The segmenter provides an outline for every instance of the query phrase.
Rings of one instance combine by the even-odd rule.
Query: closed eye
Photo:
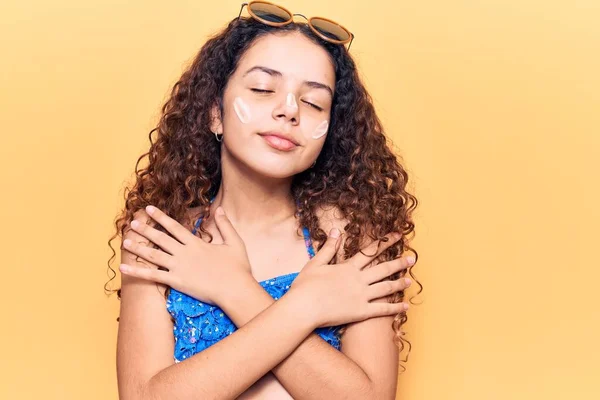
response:
[[[251,91],[258,93],[272,93],[275,91],[270,90],[266,90],[254,88],[251,88]]]
[[[270,93],[274,93],[274,91],[272,90],[267,90],[256,88],[251,88],[250,90],[256,93],[266,94]],[[306,101],[302,101],[306,104],[310,106],[319,111],[323,111],[323,108],[320,107],[312,103]]]
[[[311,106],[319,111],[321,111],[324,109],[312,103],[305,101],[303,102]]]

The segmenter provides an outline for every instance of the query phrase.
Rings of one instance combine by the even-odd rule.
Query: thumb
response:
[[[329,236],[324,245],[315,256],[312,260],[316,265],[325,265],[329,263],[336,254],[339,241],[340,237],[340,232],[336,227],[330,230]]]
[[[243,242],[242,240],[226,215],[222,207],[220,205],[216,211],[215,222],[218,229],[223,239],[225,244],[233,244]]]

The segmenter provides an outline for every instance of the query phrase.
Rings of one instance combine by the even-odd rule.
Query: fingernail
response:
[[[340,236],[340,232],[337,228],[333,228],[330,232],[330,237],[334,238],[338,238]]]
[[[412,282],[411,279],[407,278],[405,278],[405,283],[406,287],[410,286],[411,282]]]
[[[123,245],[126,247],[129,247],[131,245],[131,241],[130,239],[126,239],[123,241]]]
[[[121,264],[119,268],[121,270],[119,271],[125,272],[129,272],[129,268],[125,264]]]
[[[155,207],[149,205],[149,206],[146,207],[146,210],[148,214],[152,214],[155,210]]]
[[[219,206],[216,211],[216,214],[219,215],[223,215],[225,214],[223,208],[220,206]]]
[[[412,266],[415,262],[416,260],[414,256],[408,256],[406,259],[407,262],[409,266]]]
[[[133,220],[131,223],[131,227],[136,228],[138,228],[139,224],[140,223],[136,220]]]
[[[403,308],[405,311],[408,310],[409,306],[408,304],[404,303],[403,304]]]

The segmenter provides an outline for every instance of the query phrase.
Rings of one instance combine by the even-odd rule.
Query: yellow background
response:
[[[600,279],[598,254],[600,143],[600,4],[599,0],[547,1],[534,0],[408,1],[287,1],[280,3],[306,15],[323,15],[340,21],[357,35],[351,49],[386,128],[401,150],[419,201],[415,246],[422,257],[415,271],[426,289],[409,312],[408,337],[414,344],[406,373],[400,377],[399,399],[599,399],[599,302],[595,294]],[[116,297],[105,298],[103,287],[110,250],[106,242],[113,233],[113,218],[122,205],[122,191],[139,155],[148,148],[147,134],[156,122],[165,96],[207,37],[238,14],[240,1],[29,1],[0,3],[0,157],[3,288],[1,292],[0,399],[116,399],[115,352],[118,304]]]

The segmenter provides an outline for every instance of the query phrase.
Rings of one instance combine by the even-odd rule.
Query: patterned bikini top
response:
[[[216,343],[237,330],[237,328],[224,311],[217,306],[209,305],[172,288],[166,300],[167,310],[174,319],[174,331],[175,343],[174,358],[176,363],[180,362],[205,349]],[[299,273],[295,272],[259,282],[266,292],[275,300],[281,298],[289,289],[292,283]],[[317,328],[314,332],[339,351],[341,346],[339,331],[341,326]],[[306,247],[310,258],[314,257],[315,253],[308,229],[304,227],[302,230]],[[192,232],[195,234],[201,223],[201,217],[196,223]]]

